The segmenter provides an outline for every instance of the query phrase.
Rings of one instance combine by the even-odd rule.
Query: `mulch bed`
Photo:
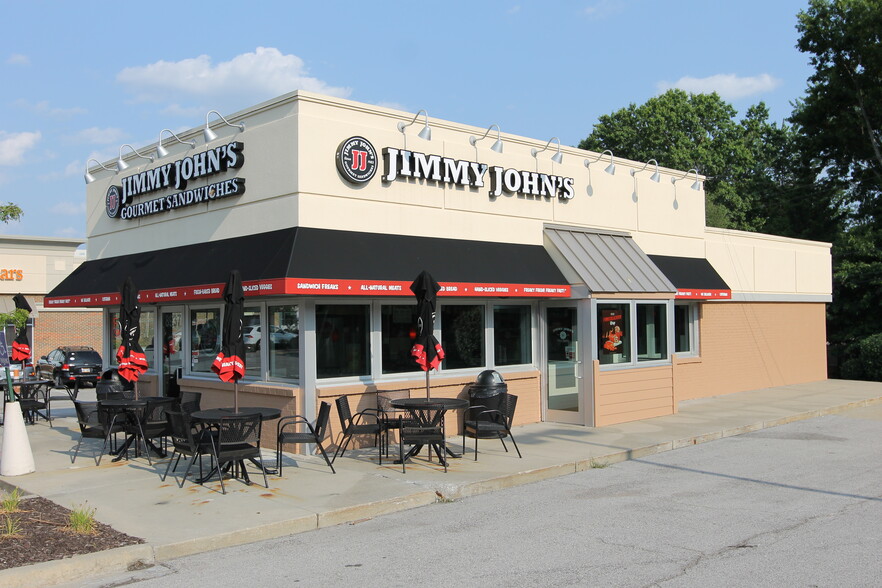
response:
[[[96,521],[95,533],[89,534],[80,534],[68,528],[70,510],[42,497],[32,497],[21,500],[19,511],[10,515],[0,514],[0,570],[106,550],[124,546],[143,543],[143,539],[132,537]],[[17,517],[21,531],[15,536],[6,535],[6,516]]]

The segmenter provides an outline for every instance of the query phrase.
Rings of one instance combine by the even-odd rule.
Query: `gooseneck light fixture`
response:
[[[243,133],[246,126],[242,123],[231,123],[224,118],[217,110],[211,110],[206,114],[205,125],[203,131],[203,136],[206,143],[208,143],[217,139],[217,134],[213,132],[209,126],[209,116],[213,113],[215,114],[228,126],[238,127]]]
[[[593,161],[586,159],[584,161],[585,168],[589,168],[590,173],[590,165],[600,160],[604,155],[608,153],[610,157],[610,162],[608,166],[603,170],[610,175],[614,175],[616,167],[614,163],[614,158],[613,154],[611,150],[605,150]]]
[[[156,158],[162,158],[167,157],[169,153],[167,149],[162,146],[162,139],[163,133],[167,132],[176,140],[180,143],[190,145],[190,149],[195,148],[197,142],[193,141],[186,141],[177,136],[174,132],[169,129],[164,129],[159,133],[159,137],[156,149]]]
[[[99,166],[104,169],[108,171],[115,171],[114,169],[106,166],[102,164],[98,161],[93,158],[87,161],[84,175],[85,183],[89,184],[95,181],[96,178],[90,173],[89,168],[89,162],[94,161]]]
[[[660,175],[657,161],[654,159],[650,159],[638,170],[630,170],[630,174],[634,177],[638,173],[646,169],[651,163],[655,165],[655,171],[650,178],[653,182],[660,183]]]
[[[397,127],[398,131],[404,135],[405,147],[406,149],[406,134],[405,129],[415,123],[420,114],[423,114],[425,118],[425,124],[418,134],[419,137],[427,141],[431,141],[432,136],[431,129],[429,125],[427,111],[422,108],[409,123],[398,122]]]
[[[120,148],[119,152],[119,156],[117,162],[117,172],[127,169],[130,166],[123,160],[122,153],[124,147],[129,147],[137,156],[145,159],[149,159],[152,163],[154,161],[154,157],[150,155],[146,155],[142,154],[135,149],[132,145],[128,144],[123,144]]]
[[[555,154],[551,156],[552,161],[559,164],[562,163],[563,155],[562,157],[560,140],[556,137],[552,137],[541,150],[534,148],[531,149],[531,155],[535,158],[537,158],[538,154],[548,149],[552,141],[557,141],[557,150]]]
[[[701,183],[698,177],[697,169],[693,168],[686,172],[683,176],[671,178],[671,183],[676,185],[676,182],[686,178],[690,173],[695,173],[695,180],[690,187],[692,189],[697,191],[701,189]]]
[[[470,136],[469,141],[471,145],[476,147],[476,143],[481,140],[485,139],[495,126],[497,134],[497,138],[491,147],[491,150],[497,153],[503,153],[503,143],[500,137],[500,130],[498,125],[492,124],[487,130],[482,137],[478,138],[474,136]]]

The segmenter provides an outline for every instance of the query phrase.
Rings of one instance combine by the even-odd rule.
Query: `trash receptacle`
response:
[[[508,389],[503,377],[496,370],[485,370],[479,374],[469,390],[469,399],[471,407],[478,406],[484,406],[488,410],[500,410],[500,405],[503,394],[507,393]],[[491,418],[485,414],[484,419]],[[478,416],[471,412],[468,414]]]
[[[99,400],[122,396],[124,391],[133,389],[134,385],[121,377],[116,369],[111,369],[104,372],[96,385],[96,395]]]

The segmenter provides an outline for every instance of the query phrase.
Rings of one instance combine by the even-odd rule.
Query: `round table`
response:
[[[444,397],[432,398],[426,398],[421,397],[415,398],[394,399],[390,401],[391,406],[395,408],[411,411],[414,418],[419,419],[418,411],[425,409],[430,406],[440,406],[443,412],[450,410],[466,409],[470,404],[468,399]],[[405,461],[409,458],[418,453],[422,449],[422,445],[414,445],[404,457]],[[462,456],[454,452],[448,447],[445,446],[445,453],[451,457],[458,458]],[[441,455],[440,449],[433,446],[438,454]],[[400,463],[402,460],[396,460],[395,463]]]
[[[114,426],[118,419],[125,419],[132,427],[130,433],[112,461],[117,462],[124,458],[128,459],[128,450],[134,441],[136,444],[136,455],[139,450],[136,441],[138,434],[134,431],[137,426],[137,431],[141,431],[141,419],[136,411],[146,408],[147,402],[145,398],[133,399],[126,399],[110,399],[98,401],[100,408],[112,415],[107,427],[109,437]],[[148,462],[150,460],[148,452]]]
[[[281,416],[281,410],[277,408],[265,407],[240,407],[237,413],[233,407],[206,409],[192,412],[189,417],[193,420],[198,421],[210,426],[213,423],[218,423],[225,417],[259,413],[262,421],[277,419]],[[250,458],[249,459],[252,463],[261,469],[267,474],[273,475],[277,473],[276,470],[264,467],[262,463]],[[211,478],[214,473],[218,472],[217,467],[199,480],[196,481],[201,484]],[[242,471],[245,479],[250,484],[243,464]]]

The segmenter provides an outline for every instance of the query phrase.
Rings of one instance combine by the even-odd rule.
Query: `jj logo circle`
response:
[[[121,198],[120,189],[118,186],[112,185],[107,190],[105,201],[106,205],[106,213],[109,218],[117,218],[119,215],[121,207]]]
[[[350,182],[358,184],[368,182],[375,174],[377,170],[377,156],[373,145],[363,137],[356,136],[345,140],[339,145],[336,155],[337,168],[343,177]]]

